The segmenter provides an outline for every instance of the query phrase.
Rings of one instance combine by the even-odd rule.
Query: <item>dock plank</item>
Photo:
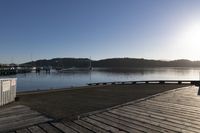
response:
[[[33,126],[28,128],[31,132],[32,133],[44,133],[46,132],[39,127],[37,126]]]
[[[132,109],[132,108],[130,109],[135,110],[148,113],[149,114],[160,116],[168,120],[169,121],[171,121],[181,123],[184,125],[190,126],[191,124],[195,126],[195,125],[198,126],[200,126],[199,123],[200,125],[200,122],[198,121],[194,121],[197,119],[185,117],[185,114],[181,116],[178,116],[182,114],[174,114],[174,112],[170,112],[166,111],[166,112],[154,109],[142,108]],[[146,111],[147,110],[149,111]]]
[[[135,119],[134,120],[130,118],[119,115],[114,114],[107,112],[102,113],[107,116],[109,116],[120,120],[121,121],[125,121],[133,124],[142,126],[156,131],[163,132],[167,132],[165,133],[171,132],[169,130],[158,127],[145,122],[142,122]]]
[[[168,125],[163,124],[157,121],[153,121],[151,118],[139,116],[137,115],[133,115],[132,113],[128,113],[119,111],[115,111],[114,110],[110,111],[110,112],[117,115],[123,116],[128,119],[129,118],[133,119],[131,120],[136,120],[141,122],[148,123],[152,125],[156,126],[168,131],[168,130],[172,133],[178,132],[176,131],[178,130],[179,133],[180,131],[180,129],[175,130],[174,131],[173,127],[171,127]]]
[[[29,133],[31,132],[27,129],[20,129],[22,130],[17,130],[16,133]]]
[[[9,132],[7,131],[17,130],[17,131],[15,132],[29,132],[29,130],[27,129],[22,129],[19,128],[22,128],[30,126],[41,123],[49,121],[51,121],[51,119],[44,116],[38,112],[30,109],[29,107],[22,105],[15,105],[17,106],[13,106],[5,108],[0,109],[0,132]],[[18,130],[16,129],[20,129]]]
[[[94,133],[90,130],[88,130],[88,129],[81,126],[73,122],[63,122],[65,125],[71,128],[80,133]]]
[[[178,128],[184,129],[185,131],[192,132],[200,132],[199,125],[195,125],[191,123],[189,123],[191,122],[186,120],[188,119],[183,119],[185,120],[184,122],[181,120],[177,118],[178,119],[175,119],[166,115],[162,115],[158,113],[156,113],[149,111],[145,111],[142,109],[134,109],[128,110],[130,109],[126,110],[125,108],[126,111],[130,110],[128,111],[138,114],[142,114],[142,115],[151,117],[154,120],[159,121],[168,125],[171,125]]]
[[[185,110],[186,111],[182,110],[184,111],[180,110],[173,110],[169,108],[165,108],[161,107],[160,109],[160,107],[151,105],[152,106],[140,106],[140,105],[136,108],[144,110],[142,109],[145,109],[151,111],[152,111],[161,115],[165,115],[167,118],[167,116],[171,117],[170,116],[175,118],[176,116],[177,120],[179,117],[181,120],[181,117],[184,122],[183,118],[184,119],[185,119],[189,121],[189,120],[193,120],[191,121],[195,120],[196,122],[200,122],[200,120],[196,119],[199,117],[200,117],[197,112],[196,114],[194,113],[190,113],[189,111]],[[184,114],[184,115],[181,114],[185,113]]]
[[[120,120],[116,121],[113,121],[109,119],[107,119],[93,115],[94,116],[90,116],[90,118],[94,119],[101,122],[113,127],[117,128],[121,131],[128,132],[143,133],[142,132],[141,130],[143,129],[139,130],[135,129],[136,128],[131,128],[131,127],[126,125],[122,122],[118,121]]]
[[[38,116],[40,117],[36,117],[20,121],[12,122],[13,123],[8,123],[0,125],[0,132],[4,132],[8,130],[11,130],[25,127],[33,125],[40,123],[42,123],[52,120],[43,116]]]
[[[38,125],[45,131],[49,133],[61,133],[61,131],[59,131],[59,130],[48,123],[45,123]]]
[[[187,128],[188,127],[178,123],[175,123],[173,120],[169,119],[163,117],[150,114],[138,111],[132,111],[125,109],[122,110],[129,113],[127,114],[131,114],[130,115],[134,113],[135,114],[146,119],[150,119],[150,120],[158,123],[164,127],[168,128],[169,129],[174,129],[172,130],[179,132],[181,131],[184,132],[182,131],[187,132],[195,132],[197,133],[197,131],[193,131]],[[137,117],[136,115],[135,117]]]
[[[91,124],[81,120],[75,120],[74,122],[77,124],[81,125],[81,126],[86,128],[94,132],[101,133],[109,133],[109,132],[102,128],[98,127],[95,126]]]
[[[154,133],[158,133],[160,132],[153,129],[146,127],[145,127],[141,125],[136,124],[132,124],[131,122],[124,121],[120,119],[114,118],[110,116],[102,114],[100,114],[96,115],[104,119],[110,120],[117,123],[121,124],[126,127],[125,128],[124,130],[130,132],[134,132],[135,130],[138,131],[138,130],[144,132]]]
[[[51,124],[53,125],[59,129],[60,130],[64,132],[65,133],[78,133],[76,131],[71,128],[67,127],[67,126],[60,122],[56,122]]]
[[[86,117],[81,120],[83,120],[94,125],[94,126],[102,128],[110,132],[121,132],[119,131],[124,132],[119,129],[112,126],[106,124],[93,119]]]

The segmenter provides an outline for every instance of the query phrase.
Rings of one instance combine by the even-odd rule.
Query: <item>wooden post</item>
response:
[[[200,86],[199,84],[198,95],[200,95]]]
[[[200,95],[200,72],[199,75],[199,82],[198,80],[197,84],[199,87],[198,91],[198,95]]]
[[[136,84],[136,82],[131,82],[131,84]]]
[[[113,82],[110,84],[114,85],[117,83]]]
[[[166,82],[164,81],[159,81],[159,84],[164,84]]]
[[[197,81],[196,83],[196,87],[197,85],[199,87],[198,91],[198,95],[200,95],[200,85],[200,81]]]

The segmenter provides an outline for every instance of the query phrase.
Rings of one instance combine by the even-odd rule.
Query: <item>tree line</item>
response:
[[[87,58],[53,58],[55,59],[45,60],[40,60],[19,64],[22,66],[30,66],[39,67],[50,66],[54,68],[66,68],[77,67],[82,68],[89,67],[91,62],[92,67],[110,67],[115,68],[132,67],[130,68],[139,67],[200,67],[200,61],[196,61],[184,60],[185,59],[179,60],[166,61],[160,60],[153,60],[134,58],[115,58],[99,60],[91,60]]]

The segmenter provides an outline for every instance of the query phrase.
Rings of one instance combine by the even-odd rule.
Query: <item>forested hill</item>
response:
[[[107,59],[94,61],[94,60],[91,61],[92,67],[200,67],[200,61],[179,60],[168,61],[154,60],[141,59],[133,58],[113,58],[111,59]],[[90,60],[86,58],[53,58],[55,59],[45,60],[39,60],[22,64],[20,65],[31,66],[41,67],[44,66],[48,66],[64,68],[77,67],[89,67],[90,65]]]

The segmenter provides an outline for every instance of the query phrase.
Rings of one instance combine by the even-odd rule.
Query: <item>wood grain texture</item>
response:
[[[17,105],[15,106],[9,107],[0,109],[0,132],[6,132],[11,131],[22,128],[30,126],[37,124],[46,122],[51,121],[51,119],[44,116],[36,111],[31,110],[29,107],[22,105]],[[23,129],[15,131],[20,133],[23,132],[30,132],[30,130],[26,129]]]

